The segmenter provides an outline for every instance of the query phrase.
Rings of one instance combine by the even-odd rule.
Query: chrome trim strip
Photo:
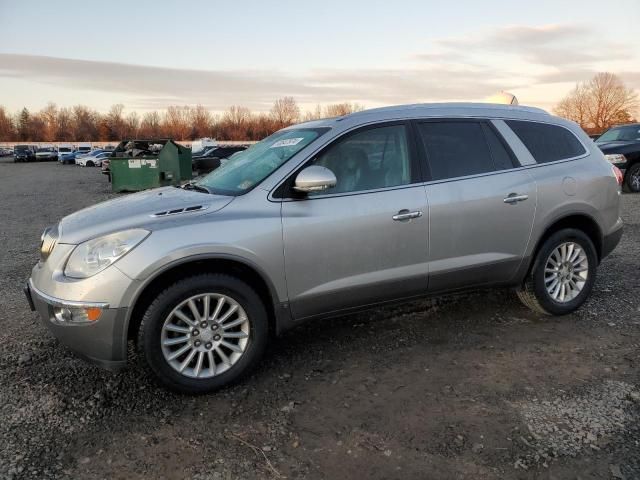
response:
[[[37,289],[34,285],[31,277],[29,280],[29,287],[32,293],[46,302],[47,304],[58,307],[85,308],[93,308],[108,309],[110,304],[103,302],[87,302],[64,300],[45,294]]]

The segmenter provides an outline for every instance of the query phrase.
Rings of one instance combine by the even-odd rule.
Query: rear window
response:
[[[584,146],[578,140],[575,135],[565,128],[555,125],[527,121],[507,120],[506,123],[515,133],[527,148],[537,163],[545,163],[577,157],[586,153]]]

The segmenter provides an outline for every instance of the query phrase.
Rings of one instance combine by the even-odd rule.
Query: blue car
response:
[[[75,164],[75,160],[77,155],[81,153],[82,152],[77,151],[73,151],[75,152],[67,153],[59,155],[58,159],[63,165],[66,164]]]

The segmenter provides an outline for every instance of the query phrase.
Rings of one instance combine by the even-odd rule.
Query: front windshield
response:
[[[636,125],[632,126],[627,126],[611,128],[599,137],[596,141],[596,143],[602,143],[616,141],[640,141],[640,126]]]
[[[300,128],[283,130],[277,132],[247,149],[236,154],[221,166],[197,182],[197,184],[205,187],[213,193],[228,195],[240,195],[247,192],[262,181],[297,153],[329,130],[328,128]]]

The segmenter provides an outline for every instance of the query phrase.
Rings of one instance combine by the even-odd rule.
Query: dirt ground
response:
[[[0,466],[0,478],[164,479],[299,478],[560,479],[640,478],[640,374],[638,367],[640,340],[640,195],[623,195],[625,234],[616,251],[602,263],[591,299],[577,313],[561,318],[542,317],[524,308],[509,290],[479,291],[307,324],[274,341],[259,369],[242,383],[213,395],[194,397],[175,395],[157,386],[134,364],[119,375],[105,372],[78,359],[49,336],[24,299],[21,288],[38,256],[39,237],[45,226],[78,209],[112,197],[106,179],[96,169],[48,164],[17,164],[0,159]]]

